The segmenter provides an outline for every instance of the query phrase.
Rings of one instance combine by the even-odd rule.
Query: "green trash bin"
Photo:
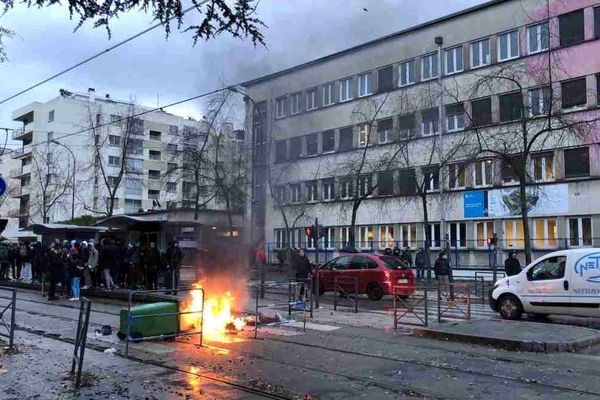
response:
[[[131,310],[132,317],[130,334],[132,338],[139,338],[152,337],[164,335],[173,335],[179,333],[179,322],[177,314],[179,306],[178,302],[157,302],[155,303],[145,304],[132,307]],[[128,315],[128,309],[123,309],[120,313],[120,327],[118,335],[121,339],[125,339],[127,335]],[[169,315],[156,315],[158,314],[171,314]]]

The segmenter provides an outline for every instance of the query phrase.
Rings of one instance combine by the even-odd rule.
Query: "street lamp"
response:
[[[71,223],[74,219],[75,209],[75,186],[76,160],[75,156],[71,149],[65,145],[61,143],[56,140],[51,140],[51,143],[64,147],[71,155],[73,159],[73,166],[72,187],[72,197],[71,218]]]

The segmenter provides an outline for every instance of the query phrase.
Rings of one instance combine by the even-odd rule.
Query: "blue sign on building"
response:
[[[486,192],[482,191],[469,191],[463,193],[463,198],[464,218],[475,218],[482,217],[486,216],[487,212],[486,208]]]

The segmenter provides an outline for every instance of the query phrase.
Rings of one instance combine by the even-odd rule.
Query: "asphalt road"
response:
[[[400,399],[404,398],[475,399],[596,399],[600,397],[600,358],[595,348],[582,353],[518,353],[480,346],[412,337],[404,331],[395,332],[381,329],[351,327],[338,324],[313,324],[304,332],[292,326],[269,327],[260,330],[258,339],[252,339],[252,328],[232,337],[231,343],[207,343],[205,347],[197,347],[189,340],[165,342],[146,342],[132,346],[132,360],[120,356],[125,346],[114,336],[96,336],[93,332],[102,325],[118,326],[118,313],[122,305],[117,302],[104,303],[94,302],[85,365],[90,383],[83,388],[75,391],[65,374],[69,367],[78,310],[76,304],[65,301],[48,304],[38,294],[22,291],[19,295],[17,318],[20,353],[0,357],[0,398],[13,399],[123,398],[138,399],[173,399],[177,398],[220,399],[303,398],[308,394],[318,399]],[[104,352],[113,348],[117,350],[116,355]],[[8,302],[0,298],[0,308]]]

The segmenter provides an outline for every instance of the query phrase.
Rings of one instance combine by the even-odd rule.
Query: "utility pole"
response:
[[[319,281],[318,277],[319,265],[318,266],[319,258],[319,243],[320,235],[319,231],[318,218],[315,218],[315,230],[314,234],[316,238],[315,241],[315,270],[317,279],[315,281],[315,293],[316,297],[315,306],[318,310],[320,301],[319,288]]]
[[[445,127],[443,89],[442,79],[443,67],[443,55],[442,51],[443,41],[443,36],[436,36],[434,41],[438,48],[438,73],[437,77],[438,89],[438,126],[439,132],[438,149],[438,153],[440,164],[443,162],[443,153],[444,149],[443,142]],[[445,175],[444,165],[441,165],[440,171],[439,198],[438,204],[440,215],[440,235],[444,241],[443,247],[446,247],[446,251],[448,251],[448,234],[446,230],[445,217],[445,206],[442,198],[444,193]]]

